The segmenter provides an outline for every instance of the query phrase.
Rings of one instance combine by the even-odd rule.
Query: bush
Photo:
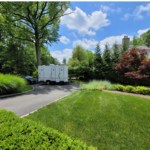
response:
[[[117,85],[116,88],[116,90],[121,91],[125,91],[130,93],[130,92],[134,93],[145,94],[150,94],[150,88],[149,88],[142,86],[132,87],[134,86],[126,86],[126,87],[122,85]]]
[[[132,92],[134,93],[136,91],[135,87],[131,86],[126,86],[126,88],[125,86],[123,90],[129,92],[129,93]]]
[[[122,85],[118,85],[114,88],[116,88],[116,90],[120,91],[124,91],[124,88],[126,88]]]
[[[33,78],[38,78],[38,70],[37,68],[35,72],[33,72]]]
[[[26,80],[20,77],[13,75],[8,74],[4,75],[5,74],[0,74],[0,95],[7,94],[16,93],[18,89],[22,86],[26,85],[27,84]]]
[[[39,149],[37,150],[44,149],[51,149],[55,150],[59,149],[64,150],[74,150],[78,149],[89,150],[95,150],[96,148],[87,146],[83,143],[81,141],[72,139],[69,137],[51,128],[44,127],[43,125],[24,118],[20,118],[12,112],[4,110],[0,110],[0,117],[1,115],[0,124],[1,131],[0,134],[0,149]]]
[[[84,80],[84,78],[83,77],[79,77],[79,80]]]

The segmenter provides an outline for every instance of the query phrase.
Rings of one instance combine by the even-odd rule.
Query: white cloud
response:
[[[125,34],[121,34],[123,35],[113,36],[111,36],[104,39],[100,41],[100,46],[103,53],[105,46],[106,43],[108,43],[110,48],[112,48],[113,45],[116,41],[118,45],[119,44],[122,44],[122,38],[123,38]],[[130,42],[133,38],[133,36],[127,36],[130,38]]]
[[[101,5],[100,8],[103,12],[109,12],[107,11],[115,12],[119,12],[117,13],[121,12],[121,8],[113,9],[107,6]]]
[[[131,17],[132,16],[136,19],[143,19],[142,11],[143,12],[147,12],[148,16],[150,13],[150,3],[145,6],[141,5],[137,7],[136,8],[133,13],[134,14],[125,14],[123,18],[120,19],[124,20],[128,20],[130,16]]]
[[[138,37],[139,36],[144,33],[148,31],[150,28],[146,28],[148,29],[138,30],[138,35],[139,33]]]
[[[65,58],[66,58],[68,62],[68,59],[72,57],[72,51],[74,50],[70,49],[65,49],[62,51],[58,51],[58,50],[51,52],[51,54],[53,57],[58,59],[61,64],[64,57]]]
[[[61,36],[60,39],[61,42],[65,44],[67,44],[71,41],[69,39],[64,36]]]
[[[101,10],[97,11],[94,11],[91,15],[87,15],[85,12],[80,9],[81,8],[76,7],[75,13],[70,14],[62,17],[61,20],[61,24],[65,24],[69,29],[74,29],[78,31],[78,32],[81,36],[85,36],[86,34],[91,36],[96,34],[96,32],[92,30],[97,30],[102,27],[107,26],[111,23],[110,22],[107,18],[107,14],[102,12]],[[67,13],[72,12],[72,11],[69,7],[66,12]],[[91,31],[91,27],[92,29]]]
[[[99,42],[93,39],[88,39],[90,40],[83,38],[84,39],[80,40],[73,41],[73,45],[75,48],[76,45],[80,45],[86,49],[90,49],[95,48],[97,43]]]

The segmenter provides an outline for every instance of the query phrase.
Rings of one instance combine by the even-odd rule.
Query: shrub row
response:
[[[0,95],[7,94],[16,93],[19,87],[26,85],[26,80],[20,77],[13,75],[8,74],[4,75],[5,74],[0,74]]]
[[[4,110],[0,110],[0,117],[1,115],[0,124],[0,149],[6,150],[4,149],[34,149],[39,150],[43,149],[48,150],[48,149],[57,150],[93,150],[97,149],[93,147],[89,147],[83,143],[81,141],[72,139],[69,137],[63,134],[58,132],[58,131],[51,128],[44,127],[41,123],[34,122],[25,118],[20,118],[12,112]]]
[[[137,87],[129,86],[118,85],[114,88],[116,88],[116,90],[121,91],[132,93],[146,94],[150,94],[150,88],[149,88],[142,86],[135,86]]]

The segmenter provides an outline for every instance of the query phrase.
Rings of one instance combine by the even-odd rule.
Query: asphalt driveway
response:
[[[54,101],[72,93],[73,92],[78,90],[79,88],[79,84],[72,84],[58,85],[60,84],[54,85],[48,85],[40,84],[36,84],[31,86],[35,87],[34,88],[34,90],[26,94],[10,97],[0,99],[0,109],[5,109],[11,111],[15,113],[19,116],[22,116],[27,114],[48,104]]]

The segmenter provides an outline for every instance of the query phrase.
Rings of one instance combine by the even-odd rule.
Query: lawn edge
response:
[[[67,95],[73,94],[71,93],[69,94],[68,94],[65,96],[55,100],[56,101],[50,102],[50,103],[39,108],[31,112],[21,116],[19,117],[21,118],[25,117],[33,113],[46,106],[59,100],[63,98],[69,96]]]
[[[19,93],[9,94],[0,96],[0,98],[2,98],[14,96],[25,94],[34,90],[34,88],[33,86],[29,85],[30,86],[33,88],[32,90],[27,91]]]

